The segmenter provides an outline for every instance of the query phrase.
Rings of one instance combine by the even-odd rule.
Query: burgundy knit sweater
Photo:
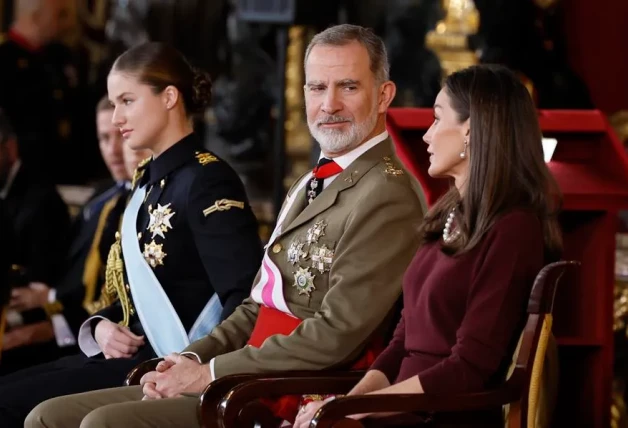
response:
[[[500,217],[481,242],[473,250],[458,256],[449,256],[441,251],[441,242],[430,243],[419,249],[406,272],[403,283],[404,309],[392,341],[371,367],[384,373],[393,384],[418,375],[425,393],[446,394],[480,391],[499,381],[510,361],[525,318],[525,311],[533,281],[544,263],[544,247],[541,224],[533,213],[517,210]]]

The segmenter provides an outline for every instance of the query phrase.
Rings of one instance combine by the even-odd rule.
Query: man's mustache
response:
[[[335,115],[331,115],[324,118],[317,120],[316,124],[319,125],[324,124],[337,123],[348,122],[352,122],[350,118]]]

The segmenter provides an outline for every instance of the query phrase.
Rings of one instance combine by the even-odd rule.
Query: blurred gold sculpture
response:
[[[304,77],[303,64],[308,32],[305,26],[292,26],[289,30],[289,43],[286,58],[286,87],[285,91],[286,109],[285,133],[286,153],[289,160],[289,168],[284,181],[288,185],[310,168],[309,160],[312,142],[306,122],[304,100]]]
[[[468,41],[469,36],[477,33],[479,25],[479,14],[472,0],[442,0],[442,6],[445,13],[444,19],[438,22],[435,29],[428,33],[426,39],[426,46],[433,50],[438,57],[445,77],[453,72],[467,67],[477,63],[477,55],[469,48]]]
[[[620,110],[611,115],[609,118],[610,123],[619,138],[625,145],[628,144],[628,110]]]

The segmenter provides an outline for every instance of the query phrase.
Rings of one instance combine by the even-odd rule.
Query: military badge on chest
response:
[[[153,240],[158,234],[162,239],[166,236],[163,234],[169,230],[167,229],[172,229],[172,224],[171,226],[170,220],[175,214],[170,208],[170,202],[164,206],[157,204],[157,208],[156,208],[149,212],[150,216],[149,224],[147,228],[152,234]]]
[[[330,271],[334,257],[334,250],[329,248],[326,244],[320,245],[318,240],[324,235],[327,224],[321,220],[312,225],[306,232],[304,240],[298,238],[293,241],[287,251],[287,262],[298,269],[294,273],[294,281],[293,285],[298,291],[300,295],[306,295],[310,297],[312,292],[316,289],[315,284],[316,270],[320,275]]]
[[[165,205],[157,204],[157,208],[153,208],[150,204],[148,210],[150,217],[147,229],[152,234],[150,243],[144,245],[143,255],[148,264],[153,268],[164,264],[164,258],[168,255],[163,249],[163,243],[156,243],[155,238],[165,239],[167,232],[172,229],[171,219],[176,214],[171,207],[171,202]]]

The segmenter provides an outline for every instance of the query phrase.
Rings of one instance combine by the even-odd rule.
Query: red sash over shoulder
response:
[[[260,309],[254,329],[247,344],[256,347],[260,347],[265,340],[269,337],[276,334],[289,335],[298,327],[302,320],[299,319],[275,309],[260,305]],[[293,422],[296,417],[301,397],[297,396],[285,396],[275,400],[262,400],[264,404],[268,406],[273,411],[274,415],[288,421]],[[377,340],[363,353],[362,357],[353,364],[349,369],[356,370],[364,370],[370,367],[377,357],[384,350],[384,345],[381,340]]]

